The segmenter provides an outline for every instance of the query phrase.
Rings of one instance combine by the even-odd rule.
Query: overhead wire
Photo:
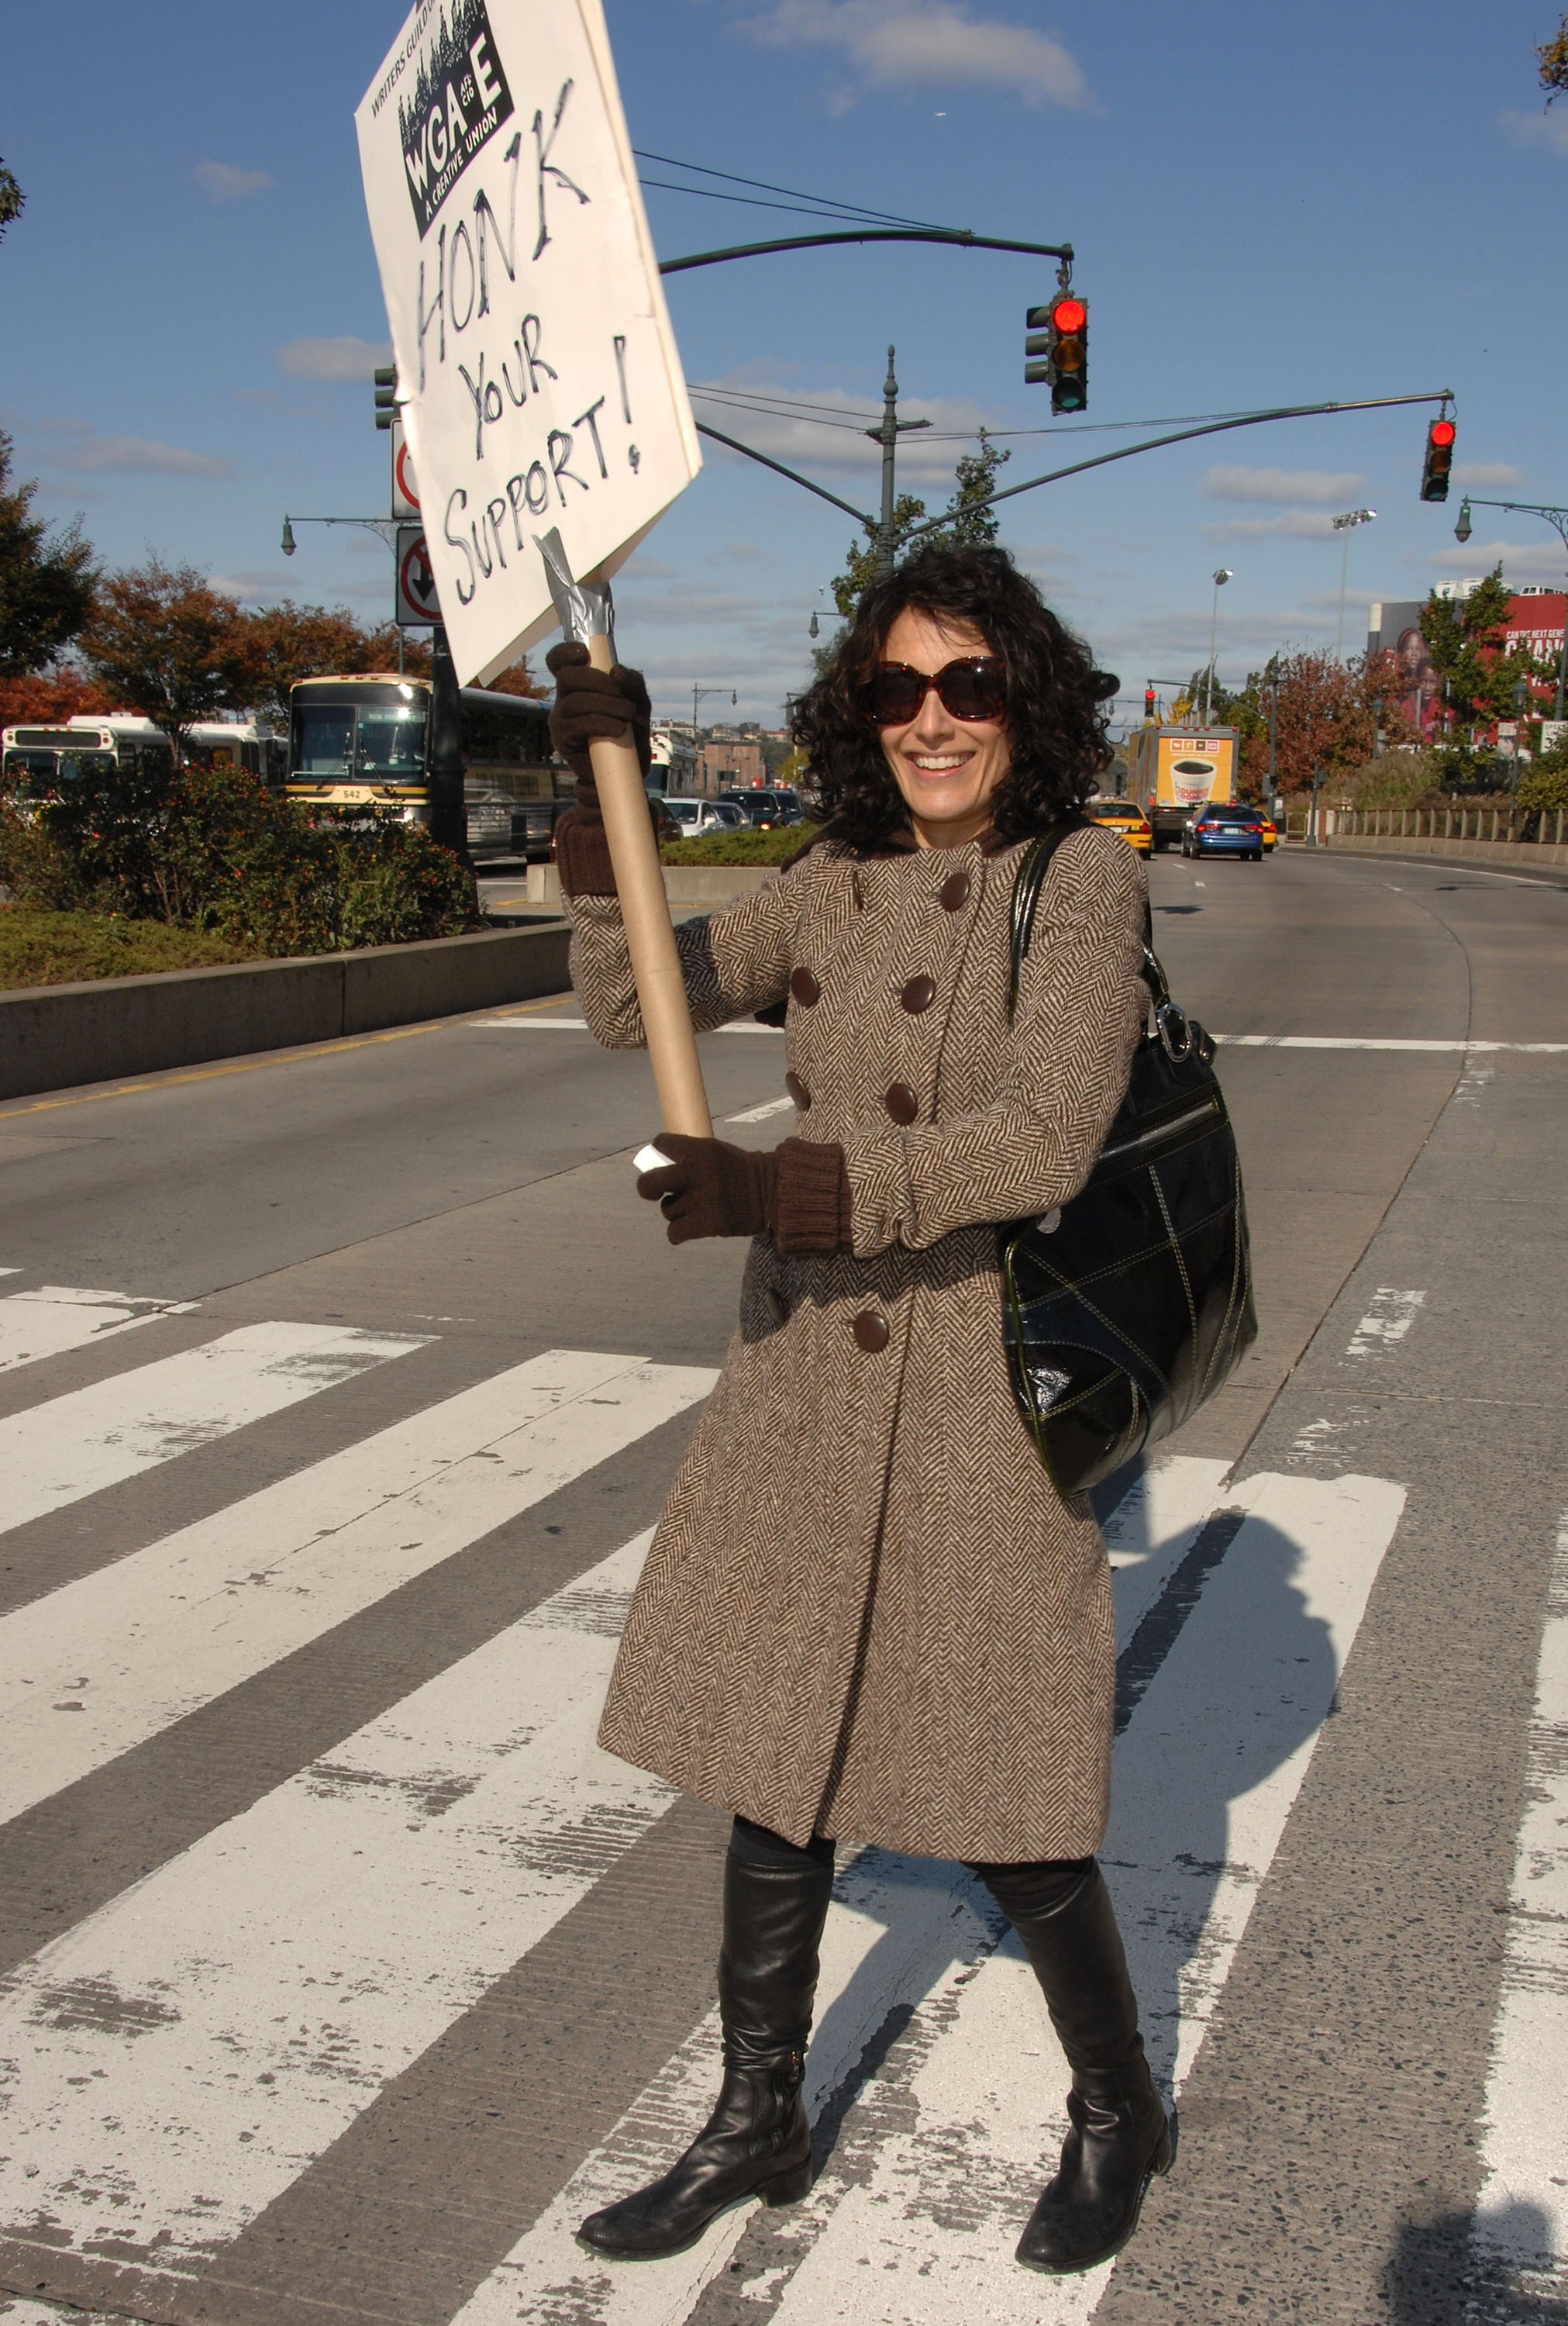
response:
[[[930,222],[829,198],[691,163],[645,149],[633,148],[636,158],[738,185],[750,186],[755,191],[788,195],[793,200],[817,205],[817,214],[855,218],[888,226],[950,232]],[[665,190],[700,194],[708,190],[695,187],[675,186]],[[712,199],[739,200],[743,198],[713,194]]]

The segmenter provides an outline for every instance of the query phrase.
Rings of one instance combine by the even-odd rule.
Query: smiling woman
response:
[[[926,550],[874,585],[795,721],[825,825],[758,894],[675,932],[686,993],[700,1030],[758,1013],[783,1026],[796,1133],[771,1154],[666,1133],[639,1183],[678,1242],[719,1234],[753,1237],[727,1367],[671,1493],[625,1630],[599,1734],[606,1749],[733,1813],[719,1972],[725,2079],[710,2125],[661,2180],[582,2223],[583,2242],[616,2260],[669,2254],[695,2240],[717,2214],[756,2193],[775,2205],[804,2197],[812,2174],[803,2067],[837,1837],[970,1863],[1017,1930],[1072,2068],[1072,2136],[1016,2249],[1025,2265],[1053,2273],[1092,2266],[1131,2235],[1149,2178],[1170,2165],[1174,2138],[1148,2070],[1110,1899],[1094,1856],[1105,1828],[1115,1680],[1107,1557],[1086,1498],[1058,1491],[1019,1419],[1004,1351],[997,1226],[1053,1213],[1081,1187],[1120,1103],[1143,1020],[1144,873],[1120,837],[1088,825],[1059,833],[1014,991],[1012,926],[1026,842],[1069,823],[1110,758],[1100,706],[1117,689],[999,549]],[[607,1047],[639,1045],[644,1028],[589,754],[592,737],[645,731],[648,694],[636,673],[594,671],[575,646],[553,649],[555,741],[578,777],[578,805],[558,829],[558,864],[573,927],[571,971],[589,1026]]]

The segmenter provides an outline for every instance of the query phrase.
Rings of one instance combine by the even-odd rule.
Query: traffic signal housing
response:
[[[1442,502],[1447,499],[1456,430],[1454,423],[1443,415],[1429,423],[1419,498],[1424,502]]]
[[[390,431],[397,414],[397,369],[394,366],[376,368],[373,375],[375,388],[375,425],[378,431]]]
[[[1062,291],[1048,305],[1027,310],[1025,383],[1051,385],[1053,414],[1077,413],[1087,407],[1087,302],[1072,291]]]
[[[1153,722],[1155,716],[1155,691],[1153,684],[1146,685],[1145,695],[1145,722]]]

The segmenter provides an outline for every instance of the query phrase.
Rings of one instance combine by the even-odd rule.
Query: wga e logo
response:
[[[513,100],[487,19],[484,0],[451,0],[450,14],[441,13],[430,43],[422,54],[412,91],[399,99],[399,126],[409,191],[422,238],[459,173],[513,113]]]

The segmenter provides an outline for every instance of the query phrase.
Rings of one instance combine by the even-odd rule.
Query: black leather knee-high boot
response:
[[[726,1863],[723,1940],[718,1972],[725,2075],[718,2102],[703,2132],[667,2173],[650,2186],[585,2219],[577,2234],[594,2251],[615,2259],[651,2259],[677,2252],[695,2242],[718,2215],[755,2194],[774,2206],[798,2201],[811,2183],[811,2131],[801,2092],[819,1963],[818,1949],[833,1879],[831,1844],[819,1841],[802,1851],[738,1820]]]
[[[1071,2122],[1058,2172],[1037,2202],[1016,2253],[1020,2263],[1053,2275],[1089,2269],[1118,2252],[1133,2234],[1150,2178],[1169,2172],[1175,2152],[1175,2126],[1153,2084],[1138,2032],[1137,2005],[1109,1893],[1096,1861],[976,1867],[1011,1921],[1035,1972],[1073,2076],[1067,2105]]]

